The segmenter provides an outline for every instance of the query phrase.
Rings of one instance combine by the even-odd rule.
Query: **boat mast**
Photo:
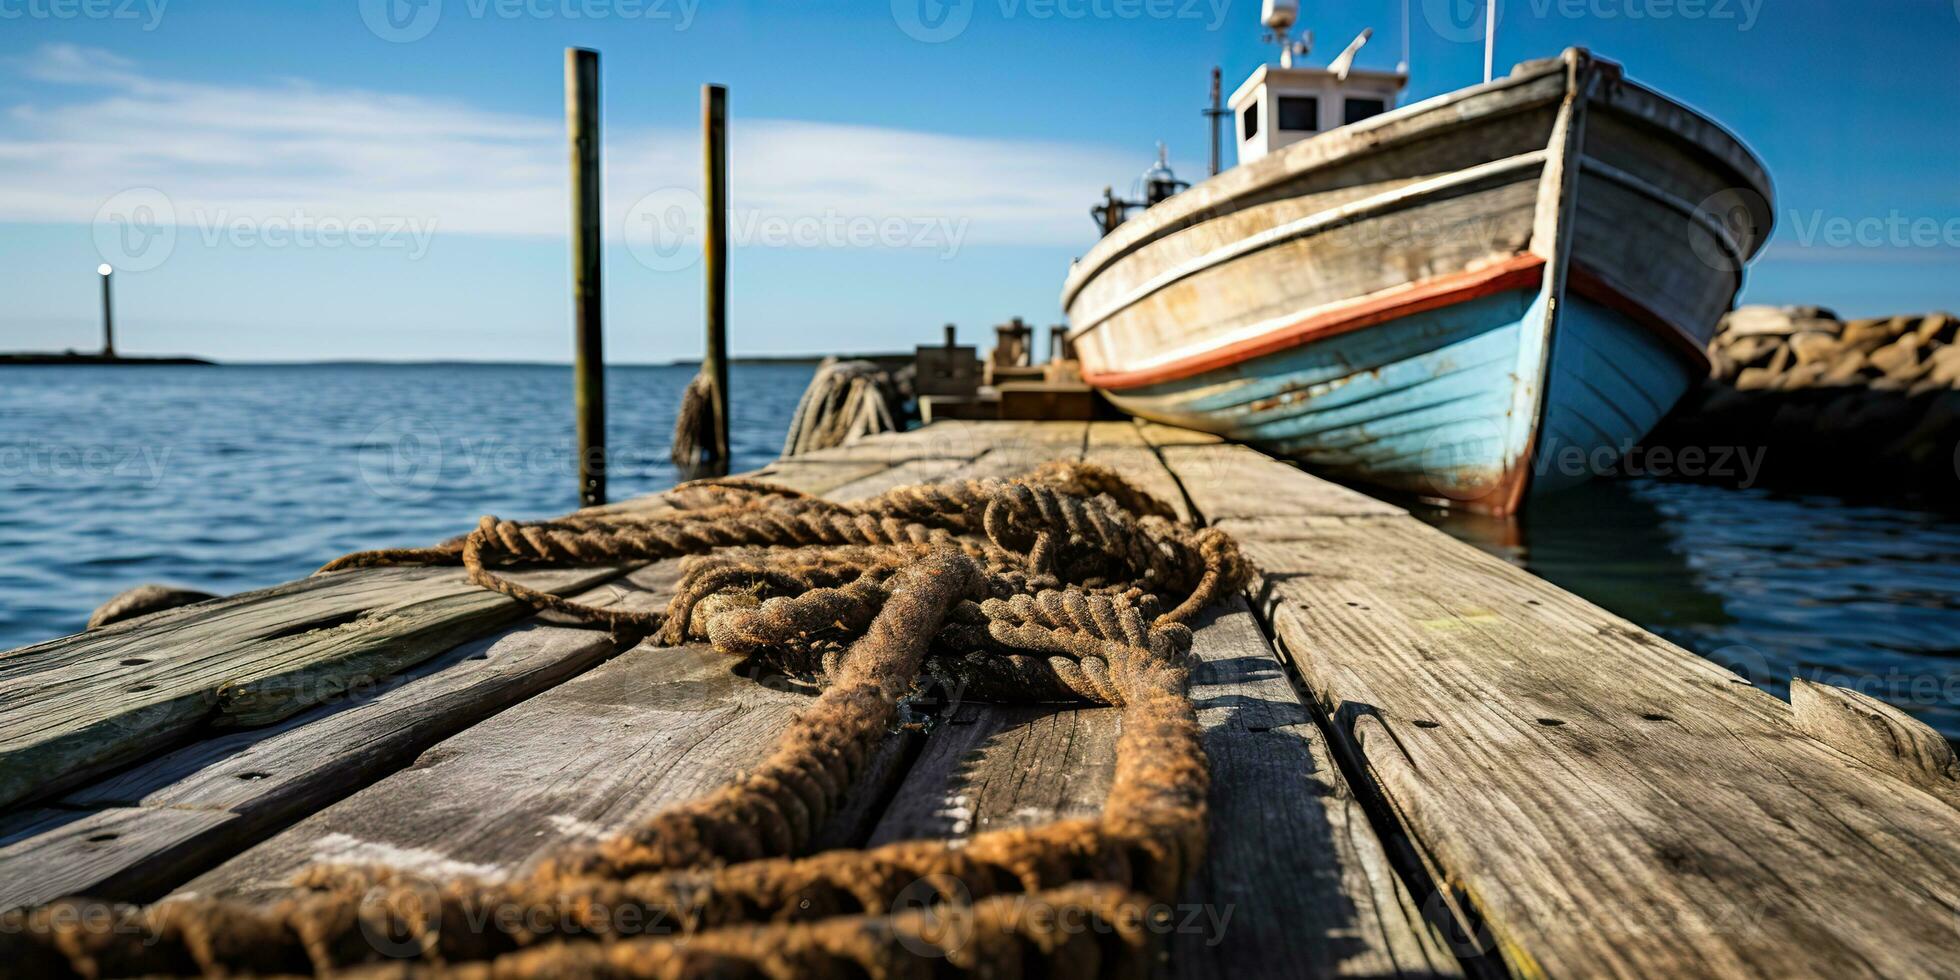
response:
[[[1221,105],[1221,68],[1216,66],[1211,70],[1210,87],[1210,106],[1201,112],[1209,119],[1210,138],[1209,175],[1216,176],[1221,170],[1221,124],[1223,117],[1230,115]]]

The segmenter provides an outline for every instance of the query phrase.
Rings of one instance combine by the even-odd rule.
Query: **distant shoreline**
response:
[[[70,366],[85,365],[110,366],[216,366],[214,361],[188,356],[133,356],[90,354],[76,352],[50,353],[0,353],[0,365]]]
[[[105,359],[101,354],[24,352],[20,353],[0,353],[0,365],[192,365],[219,366],[221,362],[189,356],[120,356]],[[471,360],[444,359],[408,360],[326,359],[298,361],[234,361],[221,363],[230,366],[448,366],[527,366],[570,367],[569,362]],[[899,354],[791,355],[753,355],[732,357],[731,363],[737,365],[815,366],[828,356],[881,360],[893,358],[911,359],[911,353]],[[700,359],[678,359],[664,362],[609,362],[607,367],[699,367]]]

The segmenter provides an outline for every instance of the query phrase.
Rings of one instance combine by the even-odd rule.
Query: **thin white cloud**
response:
[[[11,107],[0,122],[0,221],[91,222],[107,199],[132,188],[155,188],[167,196],[180,227],[211,220],[318,218],[406,219],[446,234],[565,235],[568,224],[563,121],[496,112],[463,103],[285,80],[223,85],[159,78],[126,58],[91,48],[51,43],[4,67],[39,84],[52,101]],[[737,118],[731,125],[731,195],[738,219],[831,219],[959,224],[964,242],[980,244],[1081,244],[1089,235],[1086,207],[1104,184],[1122,183],[1141,157],[1092,146],[1028,140],[979,139],[869,126]],[[688,202],[699,187],[699,141],[695,131],[615,128],[609,134],[605,182],[609,236],[626,229],[628,213],[649,194]]]

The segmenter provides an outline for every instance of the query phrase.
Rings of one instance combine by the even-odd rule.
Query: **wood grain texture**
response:
[[[472,585],[457,568],[392,568],[330,573],[18,650],[0,660],[0,805],[49,795],[180,742],[202,724],[267,724],[396,672],[526,615],[528,606]],[[536,588],[562,592],[576,590],[617,574],[618,569],[588,569],[530,571],[513,577]]]
[[[1308,688],[1436,874],[1482,915],[1481,936],[1518,975],[1646,976],[1692,974],[1783,976],[1794,974],[1933,976],[1949,972],[1960,877],[1960,814],[1925,794],[1903,793],[1795,728],[1788,705],[1721,669],[1530,575],[1405,517],[1225,519],[1262,572],[1257,601]],[[1224,485],[1185,481],[1200,510],[1237,504]]]
[[[1264,518],[1289,518],[1305,516],[1394,516],[1406,513],[1400,508],[1330,482],[1306,476],[1297,467],[1241,445],[1220,443],[1208,445],[1165,444],[1157,450],[1185,490],[1195,499],[1202,493],[1205,505],[1200,507],[1207,522]],[[1143,430],[1146,438],[1157,439],[1161,426]]]
[[[1960,765],[1952,744],[1931,727],[1890,704],[1852,690],[1793,677],[1791,683],[1791,698],[1795,724],[1808,735],[1878,770],[1928,792],[1954,806],[1960,807]]]
[[[1191,521],[1193,515],[1181,487],[1164,466],[1156,449],[1144,437],[1134,422],[1091,422],[1084,459],[1118,470],[1136,486],[1160,501],[1171,506],[1180,520]]]
[[[224,857],[412,760],[419,752],[450,734],[593,666],[616,648],[611,638],[600,632],[525,624],[448,652],[405,675],[357,691],[273,726],[216,734],[63,797],[60,809],[27,811],[0,820],[0,909],[81,893],[123,899],[153,897]]]
[[[312,861],[377,862],[436,877],[457,872],[495,878],[520,873],[545,851],[569,843],[594,838],[709,790],[758,761],[791,718],[807,704],[809,695],[735,674],[732,661],[699,644],[669,649],[642,645],[560,686],[486,720],[422,753],[413,765],[357,792],[189,883],[186,890],[210,894],[261,895],[277,892],[291,874]],[[882,797],[876,786],[860,789]]]
[[[208,842],[222,836],[237,816],[223,810],[117,807],[95,810],[77,810],[51,807],[14,812],[0,823],[0,911],[44,903],[67,895],[92,894],[139,896],[151,895],[183,879],[175,874],[188,861],[195,861]]]
[[[1460,975],[1454,956],[1434,935],[1392,868],[1357,801],[1332,763],[1322,738],[1244,602],[1236,600],[1201,619],[1192,649],[1199,662],[1192,688],[1212,766],[1212,848],[1207,863],[1170,913],[1166,971],[1179,976],[1276,975],[1377,976]],[[961,703],[938,722],[871,838],[874,844],[914,838],[951,838],[1099,813],[1113,775],[1120,713],[1112,708]],[[1182,506],[1184,494],[1135,427],[1127,423],[1092,423],[1082,458],[1115,466],[1144,488]],[[1005,452],[991,466],[1020,465],[1019,453]]]

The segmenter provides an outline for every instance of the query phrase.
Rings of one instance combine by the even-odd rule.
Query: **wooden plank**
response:
[[[1455,959],[1433,934],[1392,868],[1362,809],[1329,758],[1324,742],[1242,599],[1235,600],[1200,619],[1192,650],[1199,662],[1192,687],[1213,768],[1211,851],[1206,865],[1180,900],[1169,950],[1172,973],[1193,976],[1297,974],[1356,976],[1460,974]],[[961,703],[937,724],[870,840],[875,844],[915,838],[961,838],[985,831],[1099,814],[1114,772],[1120,712],[1112,708]],[[1132,425],[1096,423],[1089,430],[1085,458],[1115,466],[1145,489],[1181,505],[1183,493]]]
[[[1134,424],[1149,444],[1159,447],[1174,445],[1217,445],[1225,441],[1215,434],[1167,425],[1143,419],[1134,419]]]
[[[1210,848],[1206,863],[1182,901],[1236,910],[1219,948],[1205,948],[1201,932],[1174,932],[1169,952],[1177,975],[1187,977],[1267,976],[1291,973],[1314,976],[1460,976],[1458,960],[1424,918],[1423,910],[1395,871],[1360,802],[1333,761],[1325,737],[1298,696],[1249,607],[1237,597],[1200,619],[1193,649],[1199,661],[1191,682],[1213,774]]]
[[[701,645],[661,649],[643,644],[580,676],[462,732],[427,751],[410,767],[369,786],[189,883],[185,889],[202,894],[265,895],[277,893],[292,874],[313,861],[377,862],[432,876],[463,872],[494,878],[520,873],[547,850],[604,834],[714,788],[759,760],[809,696],[734,674],[732,661]],[[876,786],[859,790],[883,795]]]
[[[1388,858],[1243,601],[1238,599],[1200,619],[1192,650],[1200,663],[1192,685],[1212,769],[1211,832],[1207,861],[1173,911],[1169,951],[1172,974],[1195,977],[1294,974],[1320,976],[1455,976],[1460,970],[1390,866]],[[979,704],[962,702],[932,733],[871,839],[876,844],[919,838],[964,838],[977,833],[1099,813],[1114,772],[1118,709]]]
[[[585,670],[611,653],[617,644],[602,632],[525,624],[447,652],[411,672],[268,727],[223,733],[177,750],[66,796],[58,810],[26,811],[0,821],[0,909],[42,902],[64,895],[82,893],[121,899],[150,898],[302,816],[411,761],[422,750],[454,732]]]
[[[812,494],[823,494],[838,486],[874,475],[894,465],[895,450],[879,442],[868,449],[869,455],[857,458],[849,454],[853,447],[841,447],[843,452],[828,450],[777,461],[742,476],[783,484]],[[601,516],[626,514],[645,515],[670,508],[664,491],[577,511],[581,516]]]
[[[135,898],[148,896],[183,878],[176,873],[239,819],[224,810],[118,807],[95,810],[77,810],[51,807],[14,812],[0,823],[0,911],[44,903],[69,895],[87,894]]]
[[[1145,426],[1139,431],[1153,444],[1192,499],[1204,495],[1204,518],[1212,524],[1223,520],[1312,516],[1388,516],[1405,514],[1402,509],[1327,481],[1304,476],[1297,467],[1236,443],[1196,444],[1167,441],[1173,431],[1161,426]]]
[[[140,620],[28,647],[0,660],[0,805],[53,794],[181,741],[202,724],[264,724],[284,718],[377,677],[384,677],[525,615],[528,606],[471,584],[459,568],[391,568],[332,573],[199,605],[179,615]],[[580,589],[619,573],[614,568],[527,571],[512,578],[557,593]]]
[[[1788,706],[1731,674],[1545,582],[1405,517],[1296,518],[1215,522],[1238,536],[1264,575],[1258,599],[1310,693],[1432,869],[1482,917],[1480,939],[1520,975],[1936,975],[1950,970],[1960,865],[1960,813],[1925,794],[1907,793],[1795,729]],[[1243,492],[1222,481],[1194,478],[1182,482],[1206,516],[1243,507]],[[1180,458],[1165,454],[1181,479]]]
[[[1172,507],[1181,521],[1192,521],[1193,515],[1181,487],[1162,463],[1157,450],[1145,438],[1135,423],[1123,421],[1091,423],[1085,459],[1118,470],[1136,487]]]
[[[960,839],[985,831],[1042,824],[1062,818],[1098,815],[1114,773],[1118,710],[1104,707],[1080,708],[962,702],[938,722],[870,838],[873,846],[910,839]]]
[[[1793,677],[1791,683],[1792,710],[1796,725],[1812,737],[1880,771],[1920,788],[1956,807],[1960,807],[1960,763],[1951,744],[1933,728],[1892,705],[1852,690]]]

